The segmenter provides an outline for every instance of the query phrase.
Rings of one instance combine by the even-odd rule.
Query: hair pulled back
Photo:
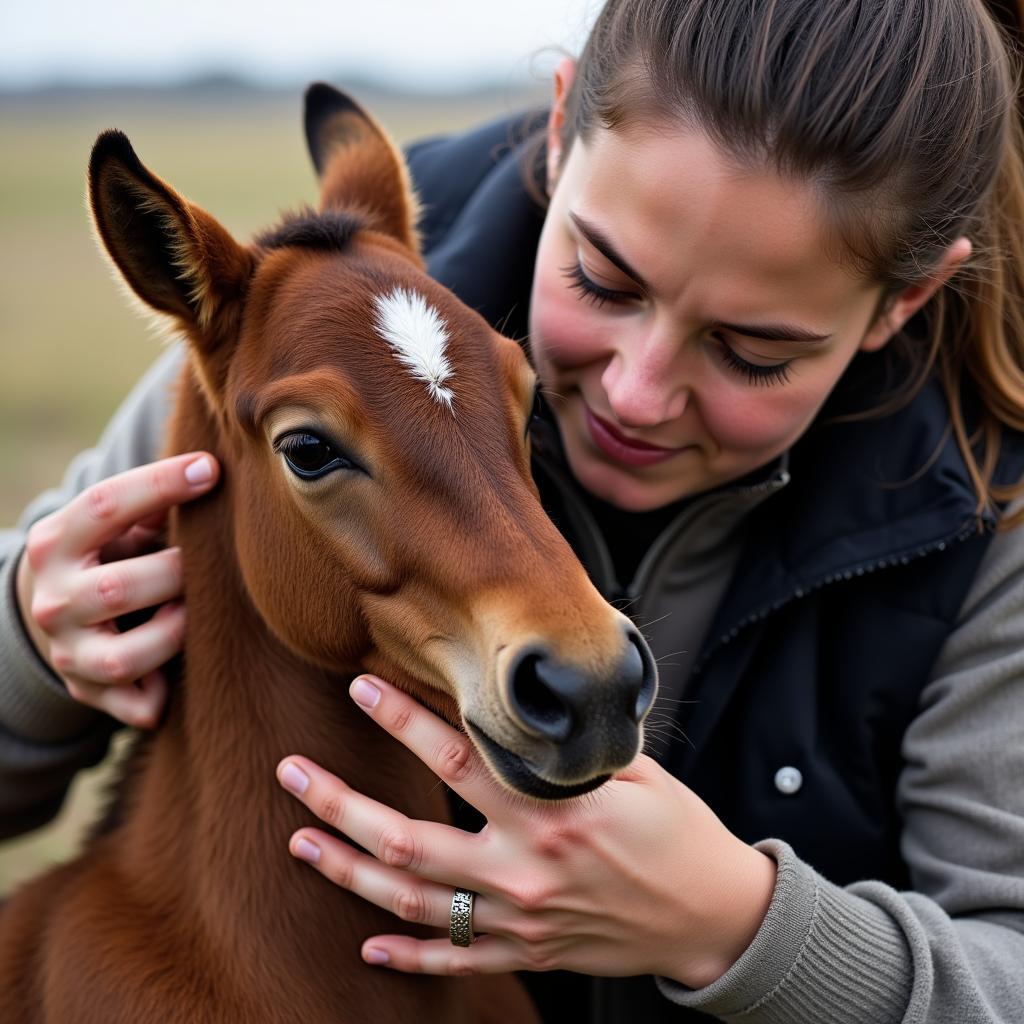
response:
[[[967,267],[935,295],[898,338],[912,368],[904,385],[884,409],[910,399],[934,371],[940,375],[950,407],[950,422],[978,495],[978,509],[1024,494],[1024,482],[998,487],[993,480],[1004,429],[1024,430],[1024,169],[1016,60],[1020,29],[1020,5],[967,0],[607,0],[582,53],[567,101],[565,152],[576,135],[585,140],[596,127],[615,129],[639,122],[678,121],[701,129],[734,158],[810,182],[822,198],[837,241],[837,256],[854,264],[889,296],[933,274],[952,241],[967,235],[974,251]],[[981,401],[980,414],[967,421],[963,383],[969,379]]]

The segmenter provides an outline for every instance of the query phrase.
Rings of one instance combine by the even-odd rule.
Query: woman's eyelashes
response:
[[[602,306],[606,303],[613,303],[620,304],[640,298],[638,292],[612,289],[603,286],[594,281],[585,273],[581,261],[577,260],[573,263],[561,269],[561,273],[568,279],[571,289],[577,292],[580,297],[598,307]]]
[[[786,383],[789,379],[792,359],[772,364],[761,364],[750,362],[739,355],[721,336],[716,334],[714,338],[719,355],[726,367],[745,378],[749,383],[763,385]]]

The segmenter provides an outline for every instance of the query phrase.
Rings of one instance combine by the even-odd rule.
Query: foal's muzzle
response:
[[[645,641],[631,624],[624,624],[622,650],[615,664],[600,674],[559,659],[541,646],[526,647],[511,660],[504,682],[509,712],[522,740],[514,751],[496,741],[477,724],[470,721],[471,732],[497,770],[511,787],[542,799],[559,799],[590,791],[632,760],[639,748],[640,726],[651,707],[657,689],[655,663]]]

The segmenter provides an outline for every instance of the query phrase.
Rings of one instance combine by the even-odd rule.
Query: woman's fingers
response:
[[[278,765],[277,776],[281,785],[296,796],[323,821],[342,832],[383,863],[440,882],[462,877],[473,888],[487,887],[487,880],[475,874],[475,865],[486,863],[489,859],[479,848],[485,840],[478,834],[473,834],[436,822],[413,820],[395,810],[356,791],[309,760],[292,755]]]
[[[141,728],[150,728],[158,721],[166,695],[166,676],[158,669],[180,650],[185,626],[185,608],[179,601],[162,606],[151,619],[123,634],[99,627],[76,632],[80,643],[66,650],[58,641],[51,646],[50,658],[64,681],[70,695],[80,702],[108,713],[126,724]]]
[[[506,973],[522,969],[543,970],[549,968],[545,962],[526,957],[522,948],[512,941],[496,935],[485,935],[468,947],[457,947],[447,939],[421,940],[401,935],[380,935],[367,940],[362,946],[362,957],[367,963],[386,966],[406,972],[436,975],[464,975]]]
[[[85,570],[76,575],[68,606],[64,613],[75,625],[90,626],[109,621],[127,613],[160,605],[177,597],[182,592],[183,578],[181,553],[179,548],[169,548],[154,553],[96,566]]]
[[[495,781],[469,738],[403,692],[376,677],[363,675],[354,680],[350,688],[352,697],[374,721],[410,750],[456,793],[488,818],[506,802],[505,793]]]
[[[41,563],[51,558],[78,560],[98,552],[108,543],[121,536],[134,525],[178,504],[188,501],[209,490],[216,481],[218,470],[217,462],[208,455],[190,453],[132,469],[89,487],[64,508],[36,524],[30,532],[27,551],[32,569],[39,573]]]
[[[142,729],[153,729],[158,722],[166,700],[167,690],[166,678],[160,670],[156,670],[129,685],[119,686],[104,685],[70,679],[66,682],[69,692],[80,702],[102,711],[128,725]]]
[[[170,507],[206,494],[217,482],[220,467],[211,455],[197,451],[136,468],[92,486],[60,510],[37,522],[28,532],[24,556],[19,560],[16,582],[17,602],[30,639],[44,661],[62,678],[72,696],[134,724],[157,718],[166,683],[156,670],[181,648],[185,614],[177,599],[183,587],[180,551],[150,552],[163,529]],[[162,604],[152,620],[121,635],[113,621],[123,614]],[[104,697],[96,686],[124,688]],[[131,684],[149,678],[141,687]]]
[[[100,627],[78,632],[75,643],[66,647],[56,641],[51,648],[51,658],[59,672],[100,684],[121,685],[132,683],[167,662],[182,646],[185,623],[185,610],[181,601],[162,606],[151,619],[123,633]]]
[[[293,835],[288,848],[293,856],[312,865],[329,880],[409,922],[448,930],[454,889],[451,885],[422,879],[405,871],[391,867],[338,839],[318,830],[304,828]],[[477,896],[474,903],[473,920],[475,932],[482,933],[500,929],[503,925],[494,906],[485,896]]]
[[[100,549],[98,560],[102,563],[112,562],[152,552],[163,545],[169,510],[163,510],[146,521],[136,524],[121,536],[109,542]]]

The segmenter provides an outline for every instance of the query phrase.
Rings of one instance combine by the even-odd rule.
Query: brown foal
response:
[[[278,787],[273,768],[284,754],[304,753],[361,791],[415,818],[447,818],[443,788],[421,763],[353,707],[345,689],[355,674],[368,669],[396,683],[469,733],[498,782],[532,799],[561,799],[591,790],[636,755],[655,686],[651,656],[632,624],[603,600],[542,509],[531,479],[526,434],[536,382],[522,351],[426,275],[417,245],[415,204],[401,157],[372,120],[347,97],[325,85],[307,93],[307,133],[322,185],[320,209],[289,217],[245,247],[143,166],[123,134],[107,131],[95,143],[89,171],[90,200],[99,238],[132,291],[183,331],[190,353],[170,431],[170,451],[212,450],[224,466],[218,491],[176,511],[170,537],[183,551],[188,627],[182,670],[161,729],[140,746],[122,786],[117,814],[77,860],[48,873],[17,892],[0,913],[0,1021],[57,1024],[194,1024],[532,1020],[534,1011],[513,977],[434,978],[370,968],[358,956],[363,938],[395,929],[394,917],[293,862],[286,840],[310,815]]]

